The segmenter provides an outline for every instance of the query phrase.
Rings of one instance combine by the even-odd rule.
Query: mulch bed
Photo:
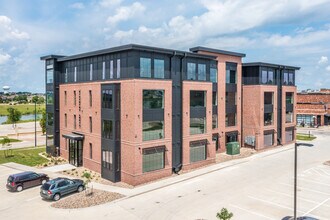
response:
[[[99,190],[93,189],[93,193],[91,195],[87,195],[84,191],[80,193],[72,194],[62,198],[58,201],[53,203],[51,206],[55,208],[68,209],[73,209],[84,208],[98,205],[110,202],[124,197],[124,196],[118,193],[110,192]]]

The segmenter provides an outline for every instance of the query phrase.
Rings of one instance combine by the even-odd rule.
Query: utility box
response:
[[[230,142],[226,144],[226,153],[229,155],[235,155],[240,154],[240,147],[239,142]]]

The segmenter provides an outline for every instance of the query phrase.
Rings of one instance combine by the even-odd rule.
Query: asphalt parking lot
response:
[[[49,202],[42,200],[39,194],[40,187],[39,186],[23,190],[22,192],[12,192],[7,190],[5,185],[8,177],[10,174],[22,172],[23,171],[13,169],[2,165],[0,165],[0,209],[1,219],[11,219],[11,217],[6,215],[6,213],[9,213],[14,210],[21,210],[28,211],[30,206],[36,206],[42,209],[49,206]]]

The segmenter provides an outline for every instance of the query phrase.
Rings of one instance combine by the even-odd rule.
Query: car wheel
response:
[[[79,186],[77,190],[78,192],[82,192],[84,189],[84,187],[83,186]]]
[[[54,195],[53,200],[56,201],[57,201],[61,198],[60,193],[59,195],[58,193]]]
[[[23,188],[22,186],[17,186],[16,190],[18,191],[16,192],[20,192],[24,189]]]
[[[46,183],[48,181],[45,179],[44,178],[41,182],[42,185]]]

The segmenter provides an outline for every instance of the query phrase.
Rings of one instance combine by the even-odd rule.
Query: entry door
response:
[[[71,164],[75,166],[77,166],[76,161],[76,141],[72,140],[69,140],[69,160],[70,164]]]

